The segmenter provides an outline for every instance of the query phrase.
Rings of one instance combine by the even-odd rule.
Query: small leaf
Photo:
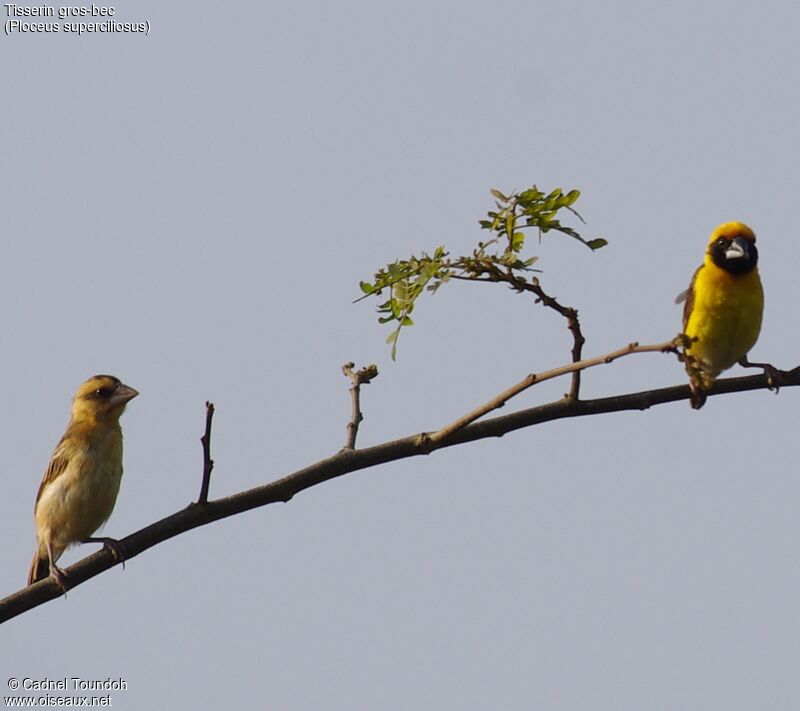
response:
[[[506,234],[510,236],[514,231],[516,223],[516,215],[512,212],[506,216],[505,222]]]
[[[547,211],[553,211],[556,207],[556,205],[560,196],[560,190],[556,190],[551,193],[546,199],[542,208]]]
[[[490,194],[497,199],[503,202],[507,202],[509,200],[508,199],[503,193],[498,190],[493,188],[494,189],[490,189]]]
[[[525,204],[529,204],[538,200],[542,198],[544,194],[535,187],[537,186],[533,186],[533,187],[529,189],[522,192],[519,197],[520,202]]]
[[[401,279],[396,282],[393,286],[393,301],[405,301],[408,297],[408,281],[405,279]]]
[[[600,238],[589,240],[586,244],[593,250],[596,250],[602,248],[608,244],[607,240]]]

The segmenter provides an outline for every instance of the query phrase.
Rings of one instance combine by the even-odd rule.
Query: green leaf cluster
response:
[[[434,292],[450,280],[502,282],[512,286],[528,272],[538,271],[531,266],[539,259],[535,256],[524,258],[521,253],[525,245],[527,229],[537,228],[539,239],[547,232],[556,231],[570,236],[595,251],[608,243],[600,238],[586,241],[575,229],[561,223],[559,216],[565,210],[584,222],[573,206],[581,194],[577,189],[564,193],[560,188],[546,194],[533,185],[530,189],[506,195],[495,189],[490,191],[495,199],[495,208],[487,213],[488,219],[480,220],[480,226],[493,234],[488,240],[479,242],[471,254],[454,258],[440,245],[431,254],[425,253],[391,263],[375,272],[372,282],[361,281],[362,298],[389,294],[377,307],[380,323],[395,323],[395,328],[386,340],[392,346],[391,357],[396,359],[398,338],[402,329],[413,324],[411,316],[418,298],[425,292]]]
[[[360,286],[365,296],[380,295],[385,290],[389,292],[389,298],[378,305],[379,323],[396,322],[396,327],[386,340],[392,347],[392,359],[396,358],[398,337],[402,328],[413,324],[411,317],[417,298],[426,290],[433,292],[452,277],[452,266],[443,247],[437,247],[431,255],[423,252],[420,257],[412,256],[406,260],[399,260],[386,266],[375,273],[373,282],[360,281]]]
[[[557,216],[560,210],[567,210],[585,224],[584,220],[572,206],[580,196],[580,191],[575,189],[565,193],[558,187],[548,194],[540,190],[535,185],[523,191],[507,196],[497,189],[491,189],[491,193],[496,200],[496,209],[488,212],[489,219],[479,221],[482,228],[496,233],[492,241],[508,240],[508,250],[518,252],[524,242],[524,234],[520,230],[533,227],[538,229],[540,235],[555,230],[572,237],[594,250],[598,249],[606,245],[607,241],[601,238],[586,241],[575,229],[561,223]]]

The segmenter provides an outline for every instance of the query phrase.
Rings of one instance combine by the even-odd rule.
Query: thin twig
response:
[[[573,346],[571,352],[573,364],[582,360],[582,350],[585,340],[580,327],[577,309],[561,305],[555,298],[548,295],[543,291],[537,278],[533,277],[530,284],[523,282],[527,285],[521,288],[534,292],[542,304],[554,310],[567,319],[567,325],[573,336]],[[581,380],[581,369],[573,370],[570,390],[567,396],[570,400],[578,400]]]
[[[536,374],[530,374],[522,380],[508,388],[487,402],[471,411],[437,431],[425,436],[430,443],[436,444],[488,413],[505,405],[506,402],[520,393],[538,383],[570,373],[577,373],[594,366],[610,363],[619,358],[633,353],[654,352],[674,352],[676,348],[676,339],[662,343],[642,346],[635,342],[607,354],[588,359],[578,361]],[[568,401],[576,401],[568,395],[564,398]]]
[[[357,371],[354,370],[355,366],[354,362],[347,362],[342,367],[342,373],[351,380],[351,385],[350,389],[352,405],[352,411],[351,418],[347,425],[347,432],[346,439],[343,450],[354,450],[359,426],[364,419],[360,407],[360,386],[363,384],[369,384],[378,374],[377,366],[373,364],[362,368]]]
[[[476,422],[462,429],[446,440],[433,445],[425,434],[418,434],[359,450],[345,450],[270,483],[220,499],[210,501],[203,507],[191,505],[120,540],[129,560],[155,545],[193,529],[233,515],[278,502],[288,502],[297,494],[319,484],[356,471],[415,456],[427,455],[432,451],[492,437],[501,437],[510,432],[555,420],[616,412],[644,410],[656,405],[689,399],[690,386],[682,385],[588,400],[560,400],[524,410]],[[0,623],[64,594],[51,576],[0,599]],[[73,588],[114,566],[117,562],[112,552],[105,547],[72,565],[66,570]],[[717,380],[708,392],[709,396],[768,388],[768,376],[761,374],[752,376]],[[800,366],[788,371],[780,371],[783,387],[800,386]]]
[[[206,401],[206,417],[204,434],[201,438],[203,453],[203,475],[200,493],[197,504],[203,505],[207,505],[211,474],[214,466],[214,462],[211,458],[210,447],[211,449],[211,426],[215,408],[213,403]]]

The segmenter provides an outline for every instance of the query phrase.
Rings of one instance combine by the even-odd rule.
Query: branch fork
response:
[[[368,384],[378,375],[378,367],[374,364],[363,367],[356,372],[354,362],[347,362],[342,367],[342,372],[351,381],[350,394],[351,392],[352,411],[351,418],[346,427],[347,431],[346,440],[342,450],[354,450],[359,427],[364,418],[360,406],[360,386]]]
[[[422,435],[422,446],[432,448],[450,436],[486,414],[505,405],[507,401],[536,384],[541,382],[572,373],[574,386],[574,376],[587,368],[610,363],[617,359],[633,353],[654,352],[676,352],[679,337],[659,344],[644,345],[634,342],[607,354],[581,360],[540,373],[531,373],[519,382],[513,385],[482,405],[435,432]],[[563,401],[574,402],[578,399],[567,393]]]

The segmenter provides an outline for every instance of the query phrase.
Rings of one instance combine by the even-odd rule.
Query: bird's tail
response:
[[[28,586],[47,577],[50,573],[49,559],[46,551],[42,552],[39,548],[37,548],[30,566],[28,576]]]
[[[702,408],[706,401],[707,397],[705,389],[691,380],[690,385],[691,391],[690,400],[691,407],[696,410]]]

